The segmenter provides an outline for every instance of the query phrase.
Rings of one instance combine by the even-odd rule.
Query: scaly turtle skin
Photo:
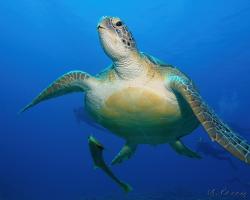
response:
[[[119,18],[111,17],[103,17],[97,27],[101,43],[105,52],[113,61],[112,65],[107,69],[96,76],[92,76],[84,72],[78,71],[73,71],[66,74],[59,78],[43,91],[28,105],[23,110],[23,111],[45,100],[66,94],[72,92],[86,92],[85,106],[89,114],[93,116],[96,122],[109,130],[114,134],[125,139],[126,143],[119,153],[112,162],[112,164],[119,163],[128,158],[134,153],[138,144],[150,144],[154,145],[167,143],[180,154],[196,158],[200,158],[198,154],[187,148],[180,140],[183,136],[189,134],[201,124],[204,128],[212,140],[217,142],[236,157],[250,164],[250,146],[246,141],[236,134],[224,123],[220,119],[208,106],[203,100],[191,80],[184,74],[172,66],[168,65],[153,57],[138,51],[135,41],[132,36],[127,27]]]

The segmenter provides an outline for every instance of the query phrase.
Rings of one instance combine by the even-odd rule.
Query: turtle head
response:
[[[117,60],[128,57],[131,53],[136,52],[137,52],[135,40],[134,40],[132,35],[130,31],[129,31],[127,27],[121,19],[116,17],[102,17],[100,21],[97,26],[98,31],[100,40],[106,54],[113,60]]]

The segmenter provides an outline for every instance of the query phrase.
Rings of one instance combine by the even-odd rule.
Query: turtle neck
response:
[[[114,64],[115,70],[118,76],[122,79],[126,80],[130,80],[141,76],[145,74],[144,72],[145,70],[143,66],[143,61],[140,54],[136,52],[133,52],[128,56],[124,58],[120,58],[120,59],[114,61]]]

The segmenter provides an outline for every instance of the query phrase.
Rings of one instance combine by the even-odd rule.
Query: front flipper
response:
[[[135,153],[137,146],[136,144],[131,143],[127,142],[122,148],[118,154],[112,161],[111,165],[114,165],[119,163],[119,164],[123,162],[123,161],[128,159]]]
[[[117,178],[111,170],[106,164],[103,158],[103,152],[104,148],[101,143],[96,140],[93,136],[90,136],[88,140],[89,147],[94,164],[96,168],[100,168],[101,169],[114,181],[126,192],[128,192],[132,191],[132,187],[126,183],[122,182],[121,180]]]
[[[241,160],[246,162],[246,163],[250,164],[250,146],[247,141],[240,136],[234,132],[223,122],[220,119],[206,103],[202,99],[202,98],[196,89],[191,80],[190,80],[182,74],[176,72],[169,76],[166,85],[172,89],[176,92],[182,95],[192,109],[194,113],[209,135],[212,140],[218,143],[236,157]]]
[[[67,73],[60,77],[49,86],[45,89],[29,104],[20,111],[20,113],[21,113],[32,107],[37,104],[43,101],[60,96],[61,96],[68,93],[77,92],[82,92],[86,90],[91,88],[95,84],[96,80],[92,77],[86,73],[81,71],[72,71],[68,73]]]
[[[190,158],[194,158],[201,159],[201,156],[197,153],[193,151],[187,147],[179,140],[178,140],[174,142],[169,143],[171,144],[169,145],[179,154],[190,157]]]

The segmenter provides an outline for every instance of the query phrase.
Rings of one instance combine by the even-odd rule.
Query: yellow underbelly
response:
[[[164,89],[160,90],[143,87],[128,87],[114,92],[102,101],[101,105],[90,107],[89,111],[97,121],[99,123],[113,133],[127,140],[131,140],[138,143],[151,144],[156,144],[165,143],[173,139],[174,140],[189,133],[198,126],[198,122],[194,116],[190,108],[181,101],[171,92]],[[90,98],[88,102],[92,101]]]
[[[171,123],[177,120],[181,117],[181,113],[177,103],[176,99],[172,99],[167,96],[167,94],[159,94],[155,92],[151,89],[137,88],[133,87],[129,87],[114,93],[106,99],[104,104],[101,110],[101,114],[105,119],[124,126],[129,126],[132,124],[146,124],[151,125],[156,124],[161,125],[159,124],[165,123],[163,124]]]

